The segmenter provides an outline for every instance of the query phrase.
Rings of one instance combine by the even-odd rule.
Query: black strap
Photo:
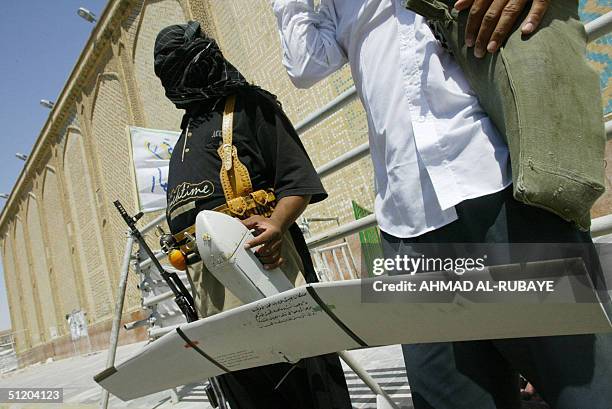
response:
[[[183,340],[192,348],[202,356],[223,371],[227,373],[232,372],[222,365],[207,354],[202,350],[191,340],[187,336],[178,326],[176,330]]]
[[[338,318],[331,310],[323,301],[316,292],[312,286],[308,285],[307,284],[306,289],[309,294],[320,307],[340,328],[349,336],[362,347],[366,347],[369,345],[360,338]]]
[[[113,374],[117,372],[117,369],[113,366],[106,369],[98,374],[94,376],[94,381],[98,383],[99,383]]]

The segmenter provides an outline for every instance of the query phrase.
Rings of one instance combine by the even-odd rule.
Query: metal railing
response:
[[[585,24],[585,29],[587,36],[587,40],[589,43],[603,36],[612,32],[612,12],[609,12]]]
[[[309,115],[295,125],[295,129],[298,133],[302,133],[318,123],[323,119],[336,112],[341,108],[356,98],[357,94],[356,88],[354,85],[342,93],[321,108]]]
[[[336,277],[340,279],[354,279],[359,277],[357,271],[358,267],[349,242],[345,236],[340,242],[326,247],[311,248],[310,250],[313,261],[316,274],[320,281],[335,281]],[[340,221],[339,217],[303,217],[300,222],[300,228],[306,237],[310,237],[310,225],[315,222],[334,222],[340,227]]]
[[[310,249],[326,245],[371,227],[377,226],[376,216],[372,214],[361,219],[353,221],[308,238],[307,243]],[[127,243],[121,272],[120,287],[111,334],[110,346],[107,367],[113,366],[115,358],[124,299],[130,260],[134,259],[132,255],[134,239],[130,236]],[[357,97],[356,86],[352,86],[320,109],[307,116],[295,126],[298,133],[303,133],[339,110]],[[316,169],[320,177],[325,177],[367,156],[370,152],[368,143],[364,143],[352,149],[333,160]],[[585,25],[588,41],[591,42],[604,35],[612,32],[612,12],[610,12]],[[591,233],[595,237],[612,234],[612,214],[593,219]],[[151,307],[174,296],[171,291],[143,300],[143,307]],[[142,234],[151,231],[156,225],[165,222],[165,215],[162,214],[141,229]],[[174,330],[175,326],[156,328],[150,331],[150,336],[157,337]],[[605,125],[606,136],[608,140],[612,139],[612,121],[608,121]],[[152,260],[144,260],[135,265],[138,270],[144,269],[150,266]],[[104,390],[102,409],[106,409],[108,401],[108,392]],[[159,258],[163,257],[163,253],[159,252],[155,256]]]

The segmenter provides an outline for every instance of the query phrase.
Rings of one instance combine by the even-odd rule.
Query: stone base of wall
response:
[[[25,351],[19,352],[17,356],[20,368],[31,365],[38,362],[43,362],[50,358],[57,360],[73,356],[82,355],[96,351],[109,349],[110,333],[112,326],[112,319],[107,320],[97,323],[88,327],[89,337],[72,342],[70,335],[57,338],[51,341]],[[127,331],[122,327],[120,330],[119,341],[119,345],[125,345],[137,342],[145,341],[148,337],[146,327],[140,327],[133,330]],[[146,318],[146,313],[142,310],[129,312],[124,314],[122,318],[122,323],[127,323]]]

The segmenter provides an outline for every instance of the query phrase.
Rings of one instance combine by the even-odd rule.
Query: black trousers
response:
[[[553,409],[612,409],[612,334],[583,335],[403,345],[404,358],[415,409],[520,409],[519,372],[529,380]],[[456,206],[458,220],[419,237],[403,239],[382,233],[383,250],[385,257],[407,254],[414,255],[415,248],[430,243],[591,243],[590,234],[579,230],[552,213],[515,201],[510,187],[501,192],[465,201]],[[542,257],[535,250],[533,254],[522,254],[522,260]]]
[[[222,375],[218,379],[232,409],[348,409],[352,408],[344,373],[337,353],[302,359],[295,367],[290,364],[276,364],[238,371]]]
[[[296,365],[281,363],[237,371],[219,376],[219,381],[232,409],[351,409],[352,405],[343,369],[338,355],[334,353],[302,359]],[[298,226],[294,223],[289,229],[297,251],[301,258],[304,269],[303,273],[307,282],[317,282],[317,278],[311,258],[304,238]]]

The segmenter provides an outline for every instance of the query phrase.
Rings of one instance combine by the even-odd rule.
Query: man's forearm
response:
[[[288,196],[279,200],[270,218],[280,226],[284,232],[291,226],[304,211],[310,202],[311,196],[307,195],[308,196]]]

